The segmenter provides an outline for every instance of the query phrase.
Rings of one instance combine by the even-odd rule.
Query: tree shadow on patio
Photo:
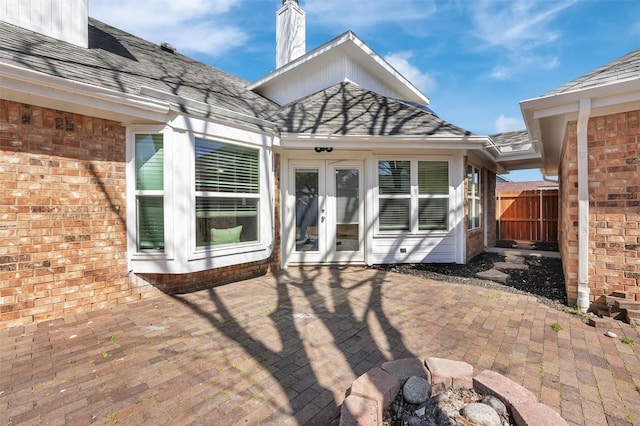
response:
[[[234,354],[234,359],[227,362],[247,362],[246,356],[253,363],[259,363],[262,368],[240,378],[245,388],[240,398],[250,402],[250,395],[263,394],[268,398],[261,404],[241,404],[245,412],[243,417],[236,412],[232,417],[269,424],[289,424],[292,418],[299,424],[330,424],[339,418],[339,407],[351,382],[361,374],[387,360],[413,356],[403,343],[400,334],[389,321],[382,305],[382,290],[386,272],[350,273],[350,269],[332,268],[290,268],[285,271],[255,281],[243,291],[255,291],[256,295],[227,294],[223,286],[186,294],[172,295],[209,322],[214,329],[243,348],[245,354]]]

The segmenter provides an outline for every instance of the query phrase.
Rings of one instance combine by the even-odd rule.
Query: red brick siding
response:
[[[150,288],[131,288],[127,271],[125,213],[125,129],[117,123],[90,117],[0,100],[0,236],[0,296],[2,303],[0,314],[0,327],[29,323],[110,306],[140,299],[144,293],[154,293]]]
[[[634,295],[636,300],[640,300],[640,136],[639,120],[640,110],[593,118],[588,123],[589,203],[589,283],[591,290],[591,300],[596,300],[601,296],[616,290],[626,291]],[[561,163],[560,180],[561,184],[560,245],[564,267],[568,298],[573,301],[577,300],[578,277],[578,237],[577,140],[576,122],[568,124]]]
[[[27,324],[113,306],[161,294],[158,290],[143,279],[127,274],[126,242],[125,128],[118,123],[96,118],[7,101],[0,99],[0,328]],[[279,240],[271,260],[201,272],[196,274],[156,276],[151,281],[164,290],[179,291],[264,273],[272,265],[279,265]]]

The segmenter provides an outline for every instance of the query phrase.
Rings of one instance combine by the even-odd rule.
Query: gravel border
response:
[[[473,258],[465,264],[446,263],[442,264],[396,264],[374,265],[375,269],[394,272],[436,280],[475,286],[517,294],[535,297],[540,303],[564,311],[575,313],[575,307],[571,307],[567,303],[564,277],[561,260],[557,258],[532,256],[525,256],[525,263],[529,265],[529,271],[511,271],[509,279],[505,285],[493,281],[476,278],[475,273],[493,268],[493,263],[505,261],[505,255],[485,252]]]

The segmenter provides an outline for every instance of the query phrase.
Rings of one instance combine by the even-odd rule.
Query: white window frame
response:
[[[452,163],[450,158],[434,157],[419,157],[409,158],[405,156],[382,156],[374,158],[375,176],[374,204],[373,209],[375,213],[375,236],[412,235],[444,235],[450,233],[452,229],[453,214],[451,203],[455,200],[454,191],[452,184]],[[380,194],[379,171],[379,161],[409,161],[410,165],[410,194],[391,195],[385,196]],[[446,162],[448,169],[448,193],[445,195],[435,195],[419,194],[418,179],[418,162]],[[410,199],[409,218],[409,231],[380,230],[379,220],[380,198],[395,198]],[[419,200],[430,198],[447,198],[449,207],[447,212],[446,229],[422,230],[419,229]]]
[[[266,167],[264,149],[258,146],[211,135],[191,134],[191,164],[190,183],[192,198],[190,205],[191,219],[190,234],[192,254],[189,258],[194,259],[205,257],[215,258],[221,256],[226,256],[245,253],[254,249],[258,249],[262,246],[264,238],[263,225],[271,222],[265,218],[265,209],[269,210],[268,193],[268,178],[265,174]],[[217,192],[213,193],[196,191],[195,184],[195,149],[196,139],[200,139],[213,142],[218,142],[230,145],[239,146],[258,150],[260,175],[259,182],[260,188],[259,193],[247,196],[258,200],[258,215],[257,222],[258,231],[257,240],[237,243],[220,245],[197,246],[196,235],[196,200],[198,196],[233,198],[246,196],[232,193]]]
[[[467,230],[471,231],[482,228],[483,224],[482,222],[483,218],[482,197],[483,183],[482,172],[481,168],[471,163],[469,163],[467,167],[467,171],[466,175],[467,179],[467,192],[466,192],[468,211]],[[477,185],[474,181],[473,177],[476,173],[478,177]],[[475,222],[475,212],[477,212],[477,225]]]
[[[174,245],[172,228],[166,225],[173,223],[173,193],[168,171],[173,168],[172,141],[172,130],[165,126],[130,126],[127,130],[126,159],[126,174],[127,202],[126,217],[128,240],[127,244],[130,260],[171,260],[174,255]],[[135,138],[141,134],[163,135],[163,189],[147,191],[136,189]],[[164,230],[164,250],[139,250],[138,245],[138,218],[137,201],[139,196],[162,196],[163,200]],[[129,269],[133,269],[131,263]]]

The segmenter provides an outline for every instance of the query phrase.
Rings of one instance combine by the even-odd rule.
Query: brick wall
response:
[[[140,299],[144,293],[154,293],[150,288],[131,288],[126,268],[125,192],[125,130],[120,124],[90,117],[0,100],[0,236],[0,327],[30,323],[101,308]]]
[[[127,274],[125,211],[125,128],[118,123],[81,115],[0,100],[0,328],[26,324],[108,307],[162,294],[159,290],[177,291],[262,274],[272,265],[279,265],[278,240],[272,260],[185,275],[153,276],[151,280]]]
[[[596,301],[602,296],[616,290],[626,291],[634,295],[636,300],[640,300],[640,136],[639,120],[640,110],[593,118],[588,123],[589,204],[589,283],[591,290],[591,300]],[[563,150],[560,173],[560,212],[559,237],[569,301],[577,300],[578,276],[578,237],[577,138],[576,121],[568,124]]]

